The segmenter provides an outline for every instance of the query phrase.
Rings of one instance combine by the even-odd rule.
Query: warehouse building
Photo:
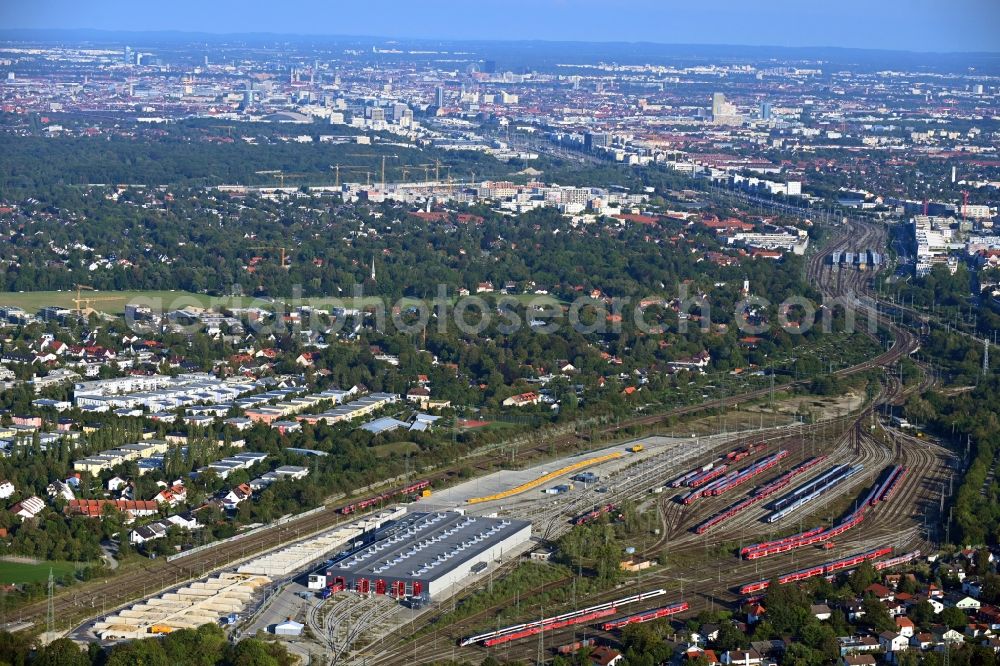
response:
[[[378,539],[346,554],[327,569],[327,583],[332,586],[355,590],[361,593],[387,594],[399,598],[412,596],[430,599],[450,590],[469,576],[485,569],[490,563],[512,554],[531,537],[531,525],[529,521],[468,516],[456,512],[411,513],[383,531]]]

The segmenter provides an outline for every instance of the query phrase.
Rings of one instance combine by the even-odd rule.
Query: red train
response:
[[[574,525],[583,525],[595,521],[602,515],[612,512],[616,507],[612,504],[608,504],[597,508],[589,512],[573,518],[571,522]]]
[[[603,623],[600,627],[606,631],[610,631],[614,629],[618,629],[631,624],[635,624],[647,622],[671,616],[685,611],[689,609],[689,604],[686,602],[680,602],[674,604],[646,611]]]
[[[874,565],[877,570],[882,570],[910,562],[921,555],[921,550],[916,550],[906,554],[878,562]]]
[[[825,460],[827,456],[823,455],[811,459],[802,463],[766,485],[755,491],[755,495],[769,495],[776,492],[790,483],[792,479],[810,470]]]
[[[788,450],[780,450],[775,454],[759,461],[738,472],[727,476],[714,483],[704,491],[704,495],[716,496],[720,495],[738,486],[763,473],[777,465],[781,460],[789,455]]]
[[[423,480],[400,489],[385,492],[377,496],[358,501],[344,506],[339,509],[339,513],[346,515],[367,509],[380,503],[388,501],[401,496],[411,496],[429,487],[431,483],[427,480]]]
[[[591,647],[595,645],[595,640],[591,638],[560,646],[557,649],[557,653],[561,655],[568,655],[573,654],[585,647]]]
[[[785,545],[814,536],[824,531],[824,527],[817,527],[801,533],[780,539],[747,546],[742,549],[740,554],[750,559],[757,559],[754,557],[747,557],[753,552],[759,550],[765,550],[773,547]],[[765,555],[759,555],[756,557],[761,557]]]
[[[819,456],[803,463],[774,480],[756,490],[747,498],[710,518],[696,527],[694,531],[698,534],[702,534],[710,529],[779,491],[790,483],[793,478],[809,470],[824,460],[826,456]],[[741,555],[745,555],[752,547],[743,548]]]
[[[888,501],[894,493],[907,473],[907,469],[898,465],[880,490],[881,490],[878,500],[884,502]]]
[[[726,472],[728,466],[724,464],[713,468],[688,480],[687,483],[688,487],[697,488],[717,478]]]
[[[782,575],[777,578],[780,585],[799,581],[818,576],[830,574],[858,565],[865,561],[874,560],[892,553],[893,549],[889,547],[883,547],[845,558]],[[766,580],[745,584],[738,589],[740,593],[746,595],[765,590],[771,583]]]
[[[756,443],[752,443],[746,447],[733,450],[726,454],[726,459],[731,461],[736,462],[750,456],[754,453],[763,450],[767,445],[764,441]]]
[[[553,622],[528,627],[524,629],[485,640],[482,644],[489,647],[520,639],[540,633],[559,629],[574,625],[588,622],[615,614],[618,609],[611,607],[570,618]]]

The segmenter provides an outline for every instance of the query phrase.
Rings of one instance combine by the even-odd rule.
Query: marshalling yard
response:
[[[680,429],[574,454],[515,470],[490,471],[447,488],[431,488],[437,476],[297,519],[293,525],[247,536],[242,545],[222,544],[213,548],[254,553],[218,567],[204,552],[177,560],[176,585],[149,585],[160,589],[138,602],[103,612],[71,632],[77,640],[125,640],[213,622],[228,624],[236,637],[264,630],[282,634],[290,649],[304,658],[323,653],[325,663],[389,664],[454,659],[480,660],[490,652],[503,659],[530,658],[585,636],[613,642],[622,623],[696,612],[719,605],[735,606],[763,590],[771,579],[790,581],[847,570],[866,558],[883,568],[939,543],[943,505],[958,462],[940,443],[892,427],[881,414],[881,405],[899,404],[909,391],[926,389],[925,385],[903,387],[893,372],[883,371],[881,393],[856,409],[807,424],[789,422],[699,437]],[[495,616],[510,600],[450,623],[433,622],[464,596],[509,573],[531,551],[543,550],[575,524],[593,519],[631,502],[644,517],[659,523],[633,546],[636,558],[660,559],[662,564],[627,576],[621,585],[559,608],[524,607],[517,627],[498,626]],[[875,317],[895,338],[884,354],[839,373],[884,368],[917,348],[918,338],[875,307]],[[864,289],[863,276],[826,266],[818,253],[808,267],[812,278],[829,295]],[[878,240],[867,224],[829,245],[826,253]],[[544,587],[571,585],[571,576]],[[571,480],[589,472],[587,482]]]
[[[506,659],[538,655],[538,632],[551,649],[582,636],[614,638],[614,632],[600,629],[602,622],[581,623],[535,632],[533,640],[509,639],[486,645],[487,638],[461,647],[461,640],[495,630],[488,611],[407,641],[410,634],[453,606],[455,598],[507,572],[529,551],[559,537],[586,513],[630,501],[644,511],[654,510],[660,522],[657,535],[635,545],[639,556],[667,555],[667,563],[629,577],[624,585],[578,604],[584,608],[646,592],[661,591],[654,597],[625,604],[606,617],[614,618],[682,602],[692,614],[715,604],[739,604],[741,586],[879,548],[892,548],[895,556],[930,547],[951,465],[950,454],[934,442],[896,431],[866,410],[860,415],[844,416],[809,425],[795,424],[704,437],[652,436],[514,471],[500,471],[436,492],[413,503],[379,510],[325,531],[99,617],[74,631],[74,637],[109,641],[131,639],[236,617],[233,630],[239,635],[270,629],[289,618],[303,624],[303,636],[286,638],[295,653],[330,653],[332,663],[393,663],[414,658],[399,647],[416,650],[419,662],[493,652]],[[326,561],[358,541],[414,513],[443,515],[452,510],[479,517],[531,521],[533,537],[433,596],[419,609],[395,601],[393,589],[359,592],[357,584],[323,598],[307,588],[326,587]],[[839,522],[881,485],[894,465],[906,468],[888,498],[872,506],[860,523],[831,540],[833,548],[804,547],[750,560],[719,551],[722,545],[744,547]],[[858,470],[777,522],[765,522],[775,512],[771,504],[842,465]],[[693,490],[670,485],[688,473],[704,470],[701,476],[719,475],[699,487],[706,491],[734,472],[759,467],[764,471],[717,496],[702,496],[685,504],[680,500]],[[774,494],[752,503],[753,492],[787,476],[793,477]],[[698,534],[698,526],[742,502],[748,506]],[[585,484],[569,480],[583,471],[593,474],[597,480]],[[544,491],[564,483],[573,489],[553,495]],[[545,609],[547,617],[572,612],[573,608]],[[738,462],[726,461],[726,453],[741,451]],[[536,618],[540,609],[525,609]]]

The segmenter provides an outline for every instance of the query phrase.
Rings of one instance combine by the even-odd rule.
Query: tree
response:
[[[912,607],[910,615],[910,619],[919,627],[926,628],[932,623],[935,618],[934,608],[928,600],[923,600]]]
[[[948,606],[938,616],[940,622],[953,629],[962,629],[968,622],[968,617],[964,611],[954,606]]]
[[[863,600],[863,608],[865,613],[864,620],[878,632],[891,630],[895,628],[895,623],[884,604],[874,594],[866,594]]]
[[[39,650],[36,657],[32,662],[32,666],[90,666],[90,659],[87,653],[81,650],[74,642],[67,638],[60,638],[46,645]]]
[[[172,666],[160,642],[154,639],[144,639],[118,645],[112,651],[105,666]]]
[[[773,631],[779,635],[788,634],[797,635],[810,616],[808,601],[798,587],[793,584],[782,585],[773,580],[769,586],[765,604],[768,611],[767,616]]]
[[[866,560],[851,573],[849,580],[849,584],[851,588],[856,594],[860,594],[878,579],[878,575],[872,564]]]
[[[226,661],[231,666],[280,666],[281,662],[275,657],[268,643],[252,638],[241,641],[231,649]]]
[[[719,628],[718,636],[715,642],[718,649],[724,651],[735,650],[746,647],[748,642],[746,636],[736,625],[731,622],[723,622]]]

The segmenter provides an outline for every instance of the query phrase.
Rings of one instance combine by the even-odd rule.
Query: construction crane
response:
[[[76,314],[82,317],[84,310],[90,311],[92,303],[117,301],[121,301],[124,297],[82,297],[81,293],[83,290],[96,291],[92,286],[86,285],[76,284],[76,298],[72,300],[76,306]],[[81,306],[85,303],[85,307]]]
[[[299,173],[286,173],[281,170],[264,170],[262,171],[256,171],[255,174],[260,175],[273,175],[279,183],[279,187],[283,189],[285,178],[298,178],[305,177],[309,174]]]
[[[400,165],[400,168],[403,174],[404,183],[408,174],[412,172],[413,169],[422,169],[424,172],[424,182],[429,181],[429,172],[430,168],[434,167],[435,163],[424,163],[420,164],[408,164]]]
[[[259,246],[252,246],[248,249],[259,250],[273,251],[275,250],[280,251],[280,266],[288,270],[290,267],[290,263],[286,262],[286,253],[287,251],[285,247]]]

